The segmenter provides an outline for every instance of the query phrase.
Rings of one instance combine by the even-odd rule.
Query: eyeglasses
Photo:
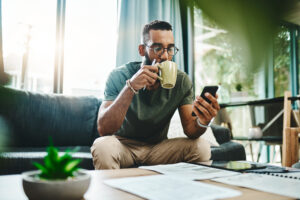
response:
[[[144,45],[151,49],[153,49],[154,53],[158,56],[164,55],[163,54],[165,50],[166,49],[169,56],[173,56],[177,54],[176,53],[180,50],[177,47],[173,46],[167,48],[163,48],[161,45],[157,45],[149,46],[146,44]]]

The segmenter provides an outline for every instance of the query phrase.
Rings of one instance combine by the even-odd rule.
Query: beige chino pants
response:
[[[145,165],[168,164],[180,162],[202,162],[210,160],[211,153],[210,146],[208,142],[200,138],[196,139],[181,138],[167,139],[157,144],[150,144],[117,136],[113,135],[111,136],[105,136],[97,138],[94,142],[91,148],[91,152],[93,157],[93,161],[95,169],[115,169],[126,168],[138,165]]]

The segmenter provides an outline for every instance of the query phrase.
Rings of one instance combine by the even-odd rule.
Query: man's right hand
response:
[[[156,64],[152,66],[150,65],[144,65],[142,64],[140,69],[133,76],[130,80],[130,83],[134,90],[135,89],[137,91],[145,87],[146,86],[153,86],[155,83],[158,77],[158,67],[159,63]]]

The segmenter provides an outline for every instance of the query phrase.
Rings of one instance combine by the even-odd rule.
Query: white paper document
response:
[[[228,198],[237,196],[241,195],[241,192],[234,190],[212,185],[194,181],[188,180],[179,179],[174,177],[163,175],[154,175],[150,176],[144,176],[125,178],[116,179],[112,179],[104,181],[104,183],[112,187],[120,189],[124,191],[132,193],[146,199],[153,200],[181,200],[185,199],[192,200],[200,199],[204,200],[213,199]]]
[[[177,178],[181,178],[191,180],[202,180],[223,177],[233,176],[241,174],[242,173],[225,170],[208,167],[194,164],[186,163],[177,163],[175,164],[156,165],[152,166],[142,166],[138,168],[140,168],[155,171],[166,175],[173,176]]]
[[[20,175],[3,175],[1,176],[0,177],[0,199],[3,200],[24,200],[28,199],[25,194],[23,190],[22,183],[22,176]]]
[[[300,172],[290,172],[288,173],[287,173],[283,175],[282,176],[282,177],[287,178],[292,178],[300,180]]]
[[[243,174],[236,176],[230,177],[226,177],[214,179],[212,180],[214,181],[223,183],[238,186],[245,187],[271,193],[287,196],[294,198],[300,198],[300,181],[296,179],[292,179],[272,176],[268,175],[260,174],[254,174],[248,173],[250,174]]]
[[[271,173],[267,175],[270,175],[278,177],[293,179],[298,179],[300,182],[300,172],[298,172],[300,171],[296,172],[280,173]]]

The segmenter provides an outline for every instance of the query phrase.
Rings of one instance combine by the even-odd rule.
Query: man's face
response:
[[[167,60],[171,61],[173,56],[171,56],[169,55],[166,48],[173,47],[174,47],[174,39],[172,31],[162,30],[150,30],[149,35],[149,39],[145,47],[145,64],[150,65],[151,65],[154,59],[155,59],[157,60],[155,61],[160,63]],[[153,48],[157,48],[158,47],[164,48],[162,54],[159,54],[155,53],[155,49]]]

